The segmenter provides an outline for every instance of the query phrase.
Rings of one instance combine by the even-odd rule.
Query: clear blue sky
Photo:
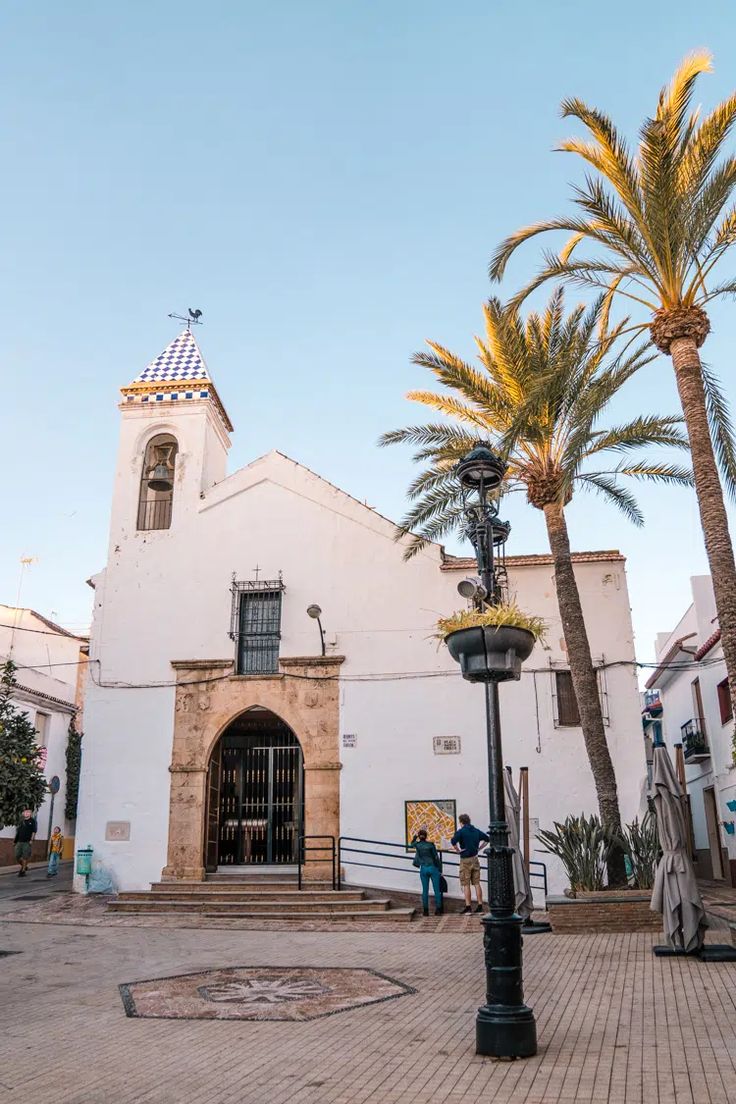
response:
[[[231,471],[275,446],[390,516],[400,517],[411,469],[408,454],[374,447],[379,433],[422,415],[402,398],[407,388],[428,382],[408,358],[430,336],[469,356],[488,288],[486,265],[496,241],[519,224],[564,210],[578,165],[550,148],[572,128],[557,115],[560,98],[574,93],[607,108],[631,135],[680,58],[696,45],[714,49],[716,72],[700,84],[706,107],[725,96],[736,82],[736,23],[731,5],[619,1],[614,8],[581,0],[514,4],[428,0],[306,0],[107,4],[38,2],[3,6],[0,86],[4,171],[0,180],[3,249],[2,310],[4,529],[0,552],[1,600],[14,602],[21,554],[39,557],[27,574],[21,601],[77,629],[87,626],[92,595],[83,581],[104,563],[118,420],[118,391],[178,332],[166,313],[192,306],[205,311],[198,339],[235,426]],[[640,655],[649,658],[654,632],[672,626],[688,599],[688,576],[707,570],[691,492],[641,489],[648,526],[640,533],[597,500],[584,497],[569,510],[575,548],[620,547],[626,554]],[[659,361],[631,385],[617,414],[677,410],[668,361]],[[717,311],[706,354],[732,391],[734,320],[730,303]],[[542,551],[547,546],[539,514],[520,502],[510,504],[511,552]],[[534,270],[539,256],[532,245],[514,263],[507,286],[512,289]]]

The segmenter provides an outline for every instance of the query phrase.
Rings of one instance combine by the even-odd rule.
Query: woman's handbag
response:
[[[442,894],[446,894],[448,891],[448,884],[446,878],[441,874],[440,881],[440,890]]]

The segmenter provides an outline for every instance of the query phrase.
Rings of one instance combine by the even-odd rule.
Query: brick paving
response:
[[[537,1013],[540,1054],[525,1062],[499,1063],[474,1055],[474,1014],[484,989],[480,933],[434,932],[410,925],[386,932],[247,931],[24,921],[22,911],[0,920],[0,950],[23,952],[0,960],[0,1103],[15,1104],[22,1099],[68,1104],[390,1104],[486,1102],[497,1104],[725,1104],[736,1097],[736,965],[654,958],[652,934],[547,935],[525,940],[526,995]],[[416,994],[309,1022],[177,1021],[126,1018],[117,984],[204,969],[249,966],[361,967],[380,971],[417,990]]]

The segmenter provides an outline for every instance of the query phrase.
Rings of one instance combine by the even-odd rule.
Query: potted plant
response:
[[[438,637],[445,642],[452,657],[459,663],[463,677],[471,681],[502,681],[519,678],[522,662],[529,657],[536,642],[544,637],[547,624],[542,618],[526,614],[513,602],[502,602],[480,610],[474,609],[460,611],[437,621]]]
[[[555,822],[553,830],[537,831],[537,840],[561,861],[571,885],[564,895],[548,895],[547,900],[548,916],[554,932],[570,934],[600,932],[661,931],[661,917],[650,909],[651,887],[658,854],[656,822],[649,812],[640,825],[638,819],[624,829],[620,839],[609,832],[596,815],[568,816],[564,822]],[[612,887],[606,884],[607,864],[611,849],[617,843],[622,846],[629,856],[630,880],[628,885]]]

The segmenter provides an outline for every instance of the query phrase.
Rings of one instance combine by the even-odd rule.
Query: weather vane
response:
[[[191,331],[192,325],[202,324],[200,320],[203,312],[199,309],[188,308],[188,316],[184,316],[177,313],[169,313],[168,317],[184,322],[186,325],[187,331]]]

